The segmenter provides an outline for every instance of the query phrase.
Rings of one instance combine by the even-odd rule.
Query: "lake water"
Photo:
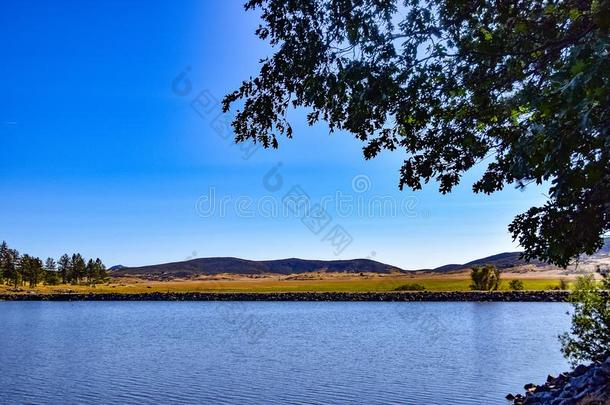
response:
[[[509,392],[521,392],[524,384],[530,382],[543,383],[548,373],[555,374],[570,368],[560,354],[557,335],[569,328],[568,304],[554,303],[501,303],[279,302],[0,302],[0,403],[277,403],[306,403],[507,404],[503,397]]]

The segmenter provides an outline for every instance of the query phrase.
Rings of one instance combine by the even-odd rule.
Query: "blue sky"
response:
[[[303,110],[291,113],[296,137],[280,143],[280,150],[257,150],[246,160],[242,149],[220,135],[228,135],[216,101],[258,70],[258,60],[271,51],[253,35],[258,22],[256,13],[245,13],[240,1],[58,2],[3,1],[0,10],[1,91],[0,110],[0,237],[19,250],[43,257],[78,251],[87,256],[101,257],[107,264],[139,265],[207,256],[234,256],[255,259],[295,257],[330,259],[369,257],[410,269],[460,262],[516,248],[506,228],[513,216],[544,200],[543,190],[532,186],[523,192],[510,188],[493,196],[473,195],[470,186],[484,168],[474,168],[451,195],[441,196],[433,183],[421,191],[397,191],[398,171],[405,152],[389,152],[372,161],[363,161],[360,143],[344,132],[330,135],[325,125],[306,126]],[[314,234],[297,215],[290,215],[285,198],[295,185],[308,194],[311,203],[324,202],[325,227]],[[338,225],[352,240],[339,253],[327,235]],[[265,174],[278,165],[283,185],[275,191]],[[370,209],[378,201],[385,201],[386,209]],[[338,207],[338,198],[349,203]],[[224,200],[224,213],[218,210]]]

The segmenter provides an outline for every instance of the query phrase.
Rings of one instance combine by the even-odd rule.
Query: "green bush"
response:
[[[400,286],[396,288],[395,287],[395,291],[422,291],[426,289],[427,288],[423,285],[418,283],[407,283],[405,284]]]
[[[500,280],[500,272],[495,266],[491,265],[487,265],[483,266],[477,266],[472,268],[471,273],[471,277],[472,283],[469,287],[473,290],[484,291],[490,291],[497,290],[499,286]]]
[[[518,279],[513,279],[515,280],[511,280],[509,284],[509,288],[512,290],[522,290],[524,289],[524,285],[522,281]]]
[[[600,288],[599,283],[594,280],[593,275],[579,277],[568,300],[572,303],[574,310],[570,332],[562,334],[560,338],[562,345],[562,353],[574,365],[583,361],[605,360],[610,354],[610,277],[605,275]]]
[[[44,283],[47,285],[56,285],[60,284],[61,280],[59,273],[56,271],[45,271],[45,278]]]

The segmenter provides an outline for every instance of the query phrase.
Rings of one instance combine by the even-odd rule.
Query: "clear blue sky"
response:
[[[240,1],[214,2],[192,1],[103,2],[75,1],[42,2],[15,0],[0,4],[0,93],[0,237],[19,250],[43,257],[78,251],[87,256],[98,256],[108,264],[137,265],[182,260],[188,257],[229,256],[257,259],[295,257],[327,259],[369,257],[410,269],[460,262],[516,248],[506,228],[514,215],[544,201],[543,190],[532,187],[523,192],[510,188],[491,197],[471,194],[471,185],[483,168],[476,168],[451,195],[440,195],[433,184],[418,193],[397,190],[398,172],[404,152],[387,153],[372,161],[363,161],[360,143],[344,132],[330,135],[324,125],[306,126],[302,110],[291,114],[296,138],[280,143],[280,150],[258,150],[247,160],[240,148],[217,134],[225,128],[211,97],[219,99],[257,71],[258,60],[269,53],[269,48],[255,37],[257,14],[244,12]],[[272,209],[287,208],[282,199],[295,184],[305,191],[313,202],[323,201],[331,221],[316,235],[295,215],[273,215]],[[336,225],[342,226],[353,240],[339,255],[325,236]],[[281,188],[275,192],[264,175],[280,162]],[[227,201],[224,212],[211,212],[209,201],[212,193],[217,201]],[[174,79],[189,66],[190,92]],[[337,194],[350,200],[351,208],[337,207]],[[374,201],[385,201],[386,210],[366,208]],[[193,99],[198,101],[200,116],[192,106]],[[409,207],[391,212],[394,207]]]

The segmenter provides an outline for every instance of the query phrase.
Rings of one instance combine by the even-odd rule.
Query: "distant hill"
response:
[[[276,260],[258,261],[229,257],[214,257],[210,258],[198,258],[185,261],[136,267],[114,266],[109,269],[110,276],[136,276],[169,278],[176,277],[190,277],[200,275],[211,275],[224,273],[245,275],[268,274],[288,275],[323,271],[331,273],[343,272],[356,273],[377,273],[381,274],[407,271],[395,266],[368,259],[338,260],[325,261],[293,258]],[[528,262],[520,258],[520,252],[506,252],[470,261],[463,264],[449,264],[431,269],[421,271],[448,272],[468,269],[478,265],[492,264],[503,270],[528,264],[543,269],[552,267],[543,262],[536,260]],[[584,262],[607,261],[610,254],[610,238],[606,238],[604,246],[600,251],[591,256],[584,256],[580,259]]]
[[[113,267],[110,271],[111,276],[123,276],[127,275],[142,276],[162,275],[178,277],[185,277],[197,275],[210,275],[223,273],[248,275],[257,274],[279,274],[283,275],[305,273],[318,271],[335,272],[349,272],[358,273],[362,272],[377,273],[403,272],[400,268],[372,260],[366,259],[342,260],[325,261],[321,260],[310,260],[294,258],[264,261],[256,261],[230,257],[215,257],[213,258],[199,258],[186,261],[137,267]]]
[[[471,268],[475,266],[490,264],[495,266],[500,269],[505,269],[517,266],[520,266],[528,264],[538,267],[543,267],[547,265],[545,263],[537,260],[533,260],[528,263],[524,260],[520,258],[521,252],[506,252],[474,260],[463,264],[451,264],[438,267],[432,270],[436,272],[447,272]]]
[[[473,266],[477,266],[489,264],[494,265],[500,269],[506,269],[519,266],[530,265],[540,268],[554,267],[538,260],[532,260],[528,262],[520,258],[521,252],[506,252],[474,260],[463,264],[448,264],[432,269],[435,272],[448,272],[472,268]],[[610,238],[605,238],[603,247],[597,252],[591,256],[583,255],[580,260],[583,263],[593,260],[606,257],[610,255]]]

